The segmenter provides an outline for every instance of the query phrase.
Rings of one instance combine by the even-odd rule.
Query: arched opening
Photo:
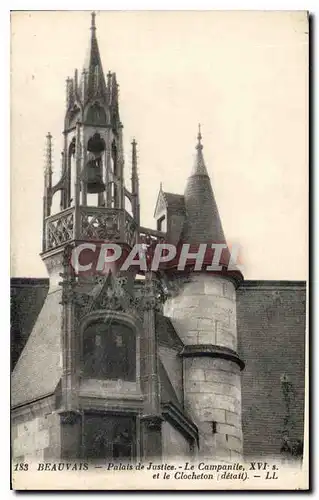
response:
[[[104,140],[99,133],[95,133],[92,137],[90,137],[87,143],[87,150],[86,163],[84,177],[87,187],[87,204],[93,206],[102,205],[104,195],[105,187],[103,167],[103,154],[106,148],[106,145]]]
[[[103,151],[105,151],[105,147],[106,147],[104,139],[101,137],[99,133],[95,133],[88,141],[87,146],[87,151],[91,152],[98,156],[100,156]]]
[[[107,321],[97,321],[88,325],[83,334],[83,376],[89,378],[130,381],[135,381],[136,375],[136,340],[134,332],[131,327],[123,323],[107,318]]]
[[[84,434],[83,438],[85,459],[98,460],[110,459],[113,461],[129,461],[135,456],[136,444],[136,433],[135,429],[136,423],[135,419],[132,417],[117,415],[90,413],[84,413],[84,423],[83,428]]]
[[[106,126],[107,124],[107,116],[105,111],[103,107],[97,102],[96,102],[88,109],[86,117],[86,122],[89,124],[95,125]]]
[[[59,213],[61,210],[61,204],[60,200],[61,194],[60,196],[60,191],[57,191],[53,194],[52,199],[50,215],[53,215]]]

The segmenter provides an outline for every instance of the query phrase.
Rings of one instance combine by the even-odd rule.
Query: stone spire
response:
[[[96,28],[95,19],[96,15],[95,12],[92,12],[91,16],[91,28],[90,26],[91,34],[90,45],[84,65],[82,75],[82,79],[86,80],[84,83],[86,98],[100,95],[105,97],[107,93],[107,89],[101,60],[96,33]]]
[[[199,131],[198,131],[195,160],[191,174],[187,181],[186,187],[184,195],[185,200],[186,218],[183,234],[183,241],[191,244],[208,243],[225,243],[225,238],[217,206],[208,173],[204,162],[201,129],[199,124]]]

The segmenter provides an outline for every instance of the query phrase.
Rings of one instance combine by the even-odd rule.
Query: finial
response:
[[[198,143],[196,147],[196,149],[203,149],[203,145],[201,143],[202,136],[201,133],[201,125],[199,122],[198,127],[198,136],[197,134]]]
[[[139,186],[139,182],[137,168],[137,152],[136,147],[137,143],[134,137],[131,143],[132,147],[132,178],[131,176],[132,183],[132,193],[134,193],[138,196]]]
[[[132,168],[136,170],[137,166],[137,153],[136,149],[137,143],[134,137],[131,143],[132,147]]]
[[[64,166],[64,151],[61,151],[61,175],[63,174]]]
[[[91,14],[91,28],[89,28],[93,31],[97,30],[96,29],[95,21],[96,15],[97,14],[93,11]]]
[[[160,184],[160,191],[164,190],[162,189],[163,187],[163,185],[161,181]]]
[[[48,133],[46,136],[46,149],[45,154],[46,158],[45,163],[45,173],[51,175],[52,173],[52,136],[50,132],[48,132]]]

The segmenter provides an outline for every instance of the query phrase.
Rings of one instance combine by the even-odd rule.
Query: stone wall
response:
[[[237,312],[239,353],[247,365],[242,373],[242,392],[244,451],[245,456],[264,455],[279,455],[280,451],[285,409],[281,380],[283,373],[288,376],[293,386],[294,396],[291,412],[294,426],[291,431],[291,437],[298,439],[303,439],[305,367],[306,286],[304,282],[269,282],[248,281],[243,283],[237,292]]]
[[[179,294],[166,302],[164,311],[166,316],[170,317],[172,323],[179,335],[182,341],[186,344],[210,344],[224,346],[236,350],[237,346],[236,319],[236,294],[234,286],[231,282],[219,277],[205,274],[199,274],[193,273],[191,282],[185,284]]]
[[[199,357],[195,358],[187,358],[183,361],[186,375],[185,380],[185,410],[190,412],[196,418],[196,422],[199,428],[200,440],[200,455],[215,458],[228,460],[240,457],[242,453],[241,403],[241,380],[240,369],[237,364],[221,359],[214,359],[206,357]]]
[[[39,461],[52,459],[60,457],[60,449],[61,445],[60,432],[60,417],[56,414],[49,414],[49,415],[23,420],[19,419],[18,421],[12,423],[12,451],[13,459],[18,462],[35,460]]]
[[[234,361],[196,354],[192,354],[184,359],[184,401],[185,409],[193,419],[199,430],[200,456],[205,457],[228,460],[241,455],[242,451],[241,406],[241,383],[240,368]],[[165,314],[170,317],[172,323],[185,345],[195,345],[200,352],[200,346],[209,344],[214,346],[225,347],[234,351],[237,349],[236,312],[236,293],[233,283],[221,277],[199,273],[192,275],[189,282],[185,283],[179,294],[168,301],[165,307]]]
[[[162,453],[163,461],[167,461],[176,459],[181,460],[189,458],[191,453],[189,441],[177,430],[168,422],[163,422],[162,427]]]

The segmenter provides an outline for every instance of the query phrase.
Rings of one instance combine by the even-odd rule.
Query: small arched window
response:
[[[83,342],[83,373],[85,377],[100,379],[134,381],[136,376],[136,343],[134,331],[126,324],[108,319],[105,322],[101,321],[90,324],[84,331]]]

